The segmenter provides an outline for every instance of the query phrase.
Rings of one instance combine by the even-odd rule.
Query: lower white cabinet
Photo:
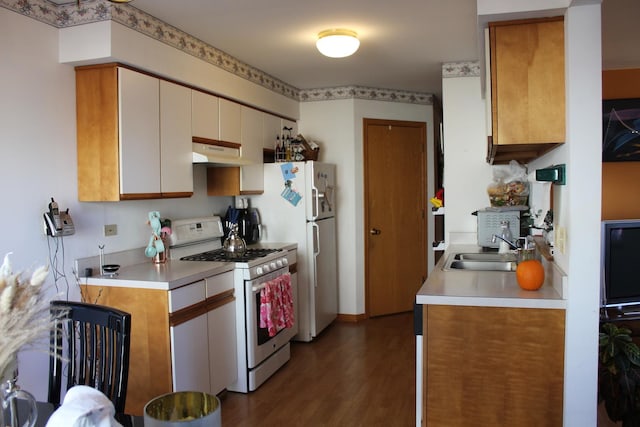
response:
[[[199,391],[217,395],[230,384],[236,381],[237,370],[235,308],[233,293],[233,272],[229,271],[182,287],[169,292],[169,308],[172,315],[186,319],[170,327],[172,375],[173,391]]]

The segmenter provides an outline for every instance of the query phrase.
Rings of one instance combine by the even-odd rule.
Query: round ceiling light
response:
[[[332,29],[319,32],[316,44],[318,50],[325,56],[333,58],[340,58],[350,56],[358,50],[360,43],[357,37],[357,33],[354,31],[343,29]]]

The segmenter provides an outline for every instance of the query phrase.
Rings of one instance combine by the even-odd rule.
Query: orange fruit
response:
[[[525,290],[538,290],[543,285],[545,276],[544,272],[544,268],[541,262],[537,260],[527,260],[519,263],[516,269],[516,278],[520,287]]]

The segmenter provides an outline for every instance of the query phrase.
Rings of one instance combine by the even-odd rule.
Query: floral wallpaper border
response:
[[[347,87],[324,88],[300,90],[300,101],[305,102],[344,99],[350,99],[354,98],[359,99],[400,102],[415,104],[433,105],[433,95],[431,94],[413,92],[396,90],[375,88],[359,86],[345,86]]]
[[[478,61],[467,61],[465,62],[461,62],[443,63],[442,70],[442,74],[443,78],[464,77],[475,77],[481,75],[480,64]]]
[[[46,0],[0,0],[0,6],[58,28],[62,28],[108,20],[114,21],[211,64],[282,95],[301,102],[323,100],[353,98],[432,105],[433,101],[433,94],[386,89],[371,88],[354,86],[301,90],[243,62],[220,50],[128,4],[116,4],[103,0],[82,0],[79,5],[75,2],[59,5]]]

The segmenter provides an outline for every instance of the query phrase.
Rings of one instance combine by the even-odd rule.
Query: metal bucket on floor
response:
[[[221,427],[221,404],[219,399],[215,396],[206,393],[189,391],[185,391],[166,394],[155,398],[146,404],[144,408],[144,427]]]

